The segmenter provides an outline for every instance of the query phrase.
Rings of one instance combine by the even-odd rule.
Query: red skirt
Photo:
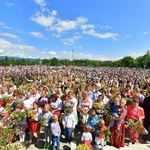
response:
[[[90,147],[91,150],[92,150],[91,142],[88,140],[84,140],[83,139],[82,144],[86,144],[89,148]]]
[[[5,102],[4,101],[0,101],[0,105],[3,107],[5,107]]]
[[[61,111],[59,109],[57,112],[56,110],[53,114],[53,115],[57,115],[58,117],[58,119],[61,113]]]
[[[40,130],[40,125],[38,121],[35,121],[30,119],[29,122],[29,131],[32,132],[39,132]]]
[[[120,134],[116,132],[117,126],[116,121],[113,126],[113,127],[110,128],[111,135],[110,138],[110,145],[115,147],[118,148],[124,147],[125,133],[125,125],[122,123],[120,127],[120,131],[122,132],[121,136]]]

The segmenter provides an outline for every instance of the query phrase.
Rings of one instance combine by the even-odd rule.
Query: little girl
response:
[[[33,105],[33,110],[31,110],[35,113],[35,117],[29,120],[29,124],[30,138],[29,144],[32,143],[33,134],[36,133],[37,135],[37,139],[36,144],[38,144],[40,140],[40,127],[39,120],[42,115],[42,110],[39,108],[38,103],[39,102],[34,102]]]
[[[83,130],[84,131],[81,137],[81,140],[82,144],[85,144],[90,147],[91,150],[92,148],[91,144],[92,140],[92,134],[88,131],[90,131],[90,127],[88,125],[84,125]]]
[[[103,119],[102,119],[100,120],[99,121],[97,128],[96,126],[95,136],[96,134],[95,140],[96,146],[95,144],[97,150],[101,145],[101,150],[103,150],[103,148],[106,144],[105,139],[105,134],[102,132],[106,130],[106,128],[105,123]]]
[[[46,124],[44,128],[45,140],[44,148],[47,149],[45,148],[50,149],[51,136],[50,129],[51,118],[53,115],[51,112],[51,105],[47,103],[47,104],[44,105],[44,113],[43,117],[46,118]],[[49,137],[49,141],[48,139]]]
[[[20,125],[20,129],[19,133],[20,143],[25,142],[25,137],[26,133],[25,130],[26,130],[28,126],[27,121],[27,116],[25,115],[22,121],[16,123],[18,124],[15,125]],[[22,104],[18,104],[16,110],[14,111],[20,111],[25,113],[25,109],[24,111],[23,106]]]

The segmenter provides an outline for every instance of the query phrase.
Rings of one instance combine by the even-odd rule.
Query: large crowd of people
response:
[[[80,140],[81,144],[86,144],[91,150],[93,145],[98,148],[103,149],[106,144],[119,148],[124,146],[126,135],[126,130],[129,131],[129,143],[135,144],[139,143],[139,132],[134,127],[130,125],[128,121],[135,123],[140,122],[148,132],[150,125],[150,69],[131,68],[115,67],[117,68],[101,67],[84,67],[64,66],[60,67],[42,66],[11,66],[9,67],[0,67],[0,128],[8,128],[11,121],[15,119],[14,114],[18,112],[25,113],[20,121],[17,121],[13,127],[19,126],[20,131],[19,134],[19,142],[21,143],[27,141],[26,134],[28,131],[30,135],[28,141],[29,144],[33,143],[33,137],[35,132],[37,140],[35,144],[39,143],[41,136],[40,127],[41,125],[40,120],[41,116],[45,119],[44,128],[43,130],[45,137],[43,148],[51,149],[54,150],[56,144],[58,150],[60,149],[60,136],[64,135],[66,142],[70,143],[76,136],[75,129],[82,127],[82,135]],[[149,141],[148,134],[140,136],[145,143]],[[109,130],[111,134],[105,134]],[[9,140],[13,142],[13,138]]]

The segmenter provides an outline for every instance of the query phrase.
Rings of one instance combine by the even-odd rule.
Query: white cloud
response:
[[[53,10],[51,14],[52,16],[56,16],[57,15],[57,11],[55,10]]]
[[[50,30],[54,30],[55,31],[59,34],[60,34],[65,31],[70,30],[72,30],[79,26],[79,27],[87,22],[87,19],[82,17],[78,17],[75,21],[69,20],[63,20],[57,19],[57,23],[50,27]]]
[[[0,26],[5,29],[13,29],[10,27],[5,25],[5,23],[1,22],[0,21]]]
[[[108,25],[104,25],[106,26],[100,26],[100,29],[112,29],[112,27]]]
[[[64,39],[60,40],[62,41],[64,45],[71,45],[77,40],[82,38],[82,36],[74,36],[71,38]]]
[[[0,49],[0,53],[4,52],[2,51],[5,51]]]
[[[41,6],[45,6],[46,4],[45,0],[34,0],[35,2],[36,3]]]
[[[100,38],[104,39],[108,38],[117,39],[115,38],[119,35],[118,34],[108,33],[101,34],[96,32],[94,29],[90,29],[92,30],[85,31],[84,29],[83,34],[87,34]]]
[[[49,27],[53,24],[55,20],[55,16],[53,12],[52,11],[53,15],[49,14],[50,15],[46,16],[42,13],[42,15],[39,11],[38,13],[37,11],[36,16],[33,17],[32,15],[31,20],[36,22],[36,23],[41,25],[45,27]]]
[[[58,54],[54,51],[49,51],[48,54],[55,56]]]
[[[134,58],[138,58],[137,57],[145,55],[146,52],[144,51],[138,52],[134,52],[134,50],[127,56],[130,56]],[[124,57],[125,57],[125,56],[124,55]]]
[[[35,31],[29,33],[35,37],[42,39],[44,38],[42,33],[38,32],[33,32]]]
[[[12,38],[18,40],[20,43],[22,41],[18,36],[13,34],[7,33],[0,33],[0,36],[3,36]]]
[[[33,46],[26,45],[16,44],[12,43],[4,39],[0,38],[1,51],[1,55],[4,56],[11,56],[24,57],[28,57],[32,54],[34,56],[36,56],[36,53],[39,51]]]
[[[42,56],[43,55],[47,53],[44,51],[41,52]]]
[[[94,28],[94,25],[88,24],[85,24],[81,25],[81,28],[84,30],[88,28]]]

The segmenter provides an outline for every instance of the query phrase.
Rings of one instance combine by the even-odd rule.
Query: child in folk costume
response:
[[[17,125],[20,125],[20,129],[19,133],[20,143],[25,142],[25,137],[26,133],[25,130],[26,130],[28,126],[27,121],[27,117],[25,114],[22,120],[23,121],[17,122]],[[22,104],[18,104],[16,110],[14,111],[20,111],[25,113],[25,109],[24,111],[23,106]]]
[[[101,150],[103,150],[103,148],[106,144],[105,139],[105,134],[103,133],[106,129],[105,122],[102,118],[101,121],[100,119],[97,127],[96,125],[96,129],[95,134],[96,135],[95,140],[96,146],[95,144],[96,148],[97,150],[100,146]]]
[[[32,143],[33,134],[36,133],[37,135],[37,139],[36,143],[37,145],[40,140],[40,127],[39,120],[42,115],[42,110],[39,108],[38,103],[39,102],[34,102],[33,105],[33,110],[31,112],[32,117],[29,119],[29,127],[30,135],[30,139],[29,143]]]
[[[1,115],[2,117],[0,126],[3,128],[7,128],[10,123],[11,116],[10,116],[8,111],[5,109],[4,108],[1,112]]]
[[[82,144],[85,144],[90,147],[91,150],[92,148],[91,144],[92,140],[92,134],[88,131],[90,131],[90,127],[88,125],[84,125],[83,130],[85,132],[82,133],[81,140]]]
[[[58,116],[57,115],[53,115],[52,117],[52,121],[50,126],[52,139],[52,150],[56,149],[55,148],[55,142],[57,145],[57,150],[60,150],[60,138],[61,130],[58,120]]]
[[[2,116],[3,117],[1,113],[4,109],[4,108],[0,103],[0,120],[2,120]]]
[[[4,108],[1,112],[2,120],[1,118],[0,126],[3,128],[8,128],[10,124],[11,118],[9,112],[5,109]],[[9,143],[12,143],[13,137],[11,133],[12,132],[8,133]],[[2,136],[6,134],[2,131],[4,131],[3,129],[0,133],[0,136]]]
[[[51,112],[51,105],[49,104],[45,104],[44,107],[44,112],[43,117],[46,118],[46,124],[44,128],[45,140],[44,148],[50,149],[48,148],[50,148],[51,136],[50,130],[51,118],[53,115]],[[48,139],[49,137],[49,141]]]

